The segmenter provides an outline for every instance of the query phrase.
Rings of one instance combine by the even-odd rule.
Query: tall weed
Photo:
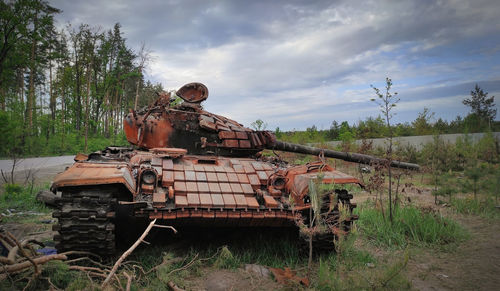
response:
[[[493,198],[489,197],[482,201],[469,196],[462,199],[458,198],[456,199],[452,199],[451,204],[458,213],[465,214],[472,214],[480,216],[486,218],[500,218],[500,210],[496,208],[496,204]]]
[[[458,224],[452,220],[444,217],[438,214],[424,212],[417,208],[409,206],[397,208],[394,213],[394,222],[391,224],[389,220],[384,219],[381,213],[376,209],[365,204],[359,211],[360,219],[358,223],[358,227],[365,236],[373,243],[380,246],[384,246],[392,248],[405,248],[410,244],[425,247],[440,247],[457,243],[465,239],[467,235],[466,231]]]

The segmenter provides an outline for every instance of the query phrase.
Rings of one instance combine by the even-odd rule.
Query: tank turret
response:
[[[233,157],[250,157],[265,149],[269,149],[315,155],[322,154],[326,157],[341,159],[347,161],[365,164],[384,163],[384,159],[362,154],[336,151],[277,141],[275,135],[269,131],[256,131],[245,127],[241,124],[228,118],[205,111],[200,103],[208,98],[208,90],[206,86],[200,83],[190,83],[180,88],[176,93],[161,93],[156,101],[148,107],[136,112],[132,111],[125,117],[124,128],[128,141],[132,144],[144,149],[163,148],[184,148],[191,154],[206,155],[219,155]],[[391,161],[390,166],[407,169],[418,170],[419,165],[397,161]],[[171,106],[171,102],[176,96],[185,101],[177,106]]]

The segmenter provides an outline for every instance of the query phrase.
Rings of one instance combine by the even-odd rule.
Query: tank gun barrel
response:
[[[352,162],[364,164],[381,163],[385,163],[386,159],[379,158],[369,155],[356,153],[346,152],[342,152],[326,149],[324,149],[296,144],[285,142],[280,141],[276,141],[273,146],[269,147],[269,149],[306,154],[315,155],[317,156],[323,153],[325,157],[334,158]],[[414,170],[419,170],[420,166],[417,164],[410,163],[393,160],[390,164],[390,166],[398,168]]]

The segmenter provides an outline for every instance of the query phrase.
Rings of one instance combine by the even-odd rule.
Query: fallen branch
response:
[[[176,291],[183,291],[185,290],[180,288],[171,281],[170,280],[167,284],[167,286],[171,289],[169,290]]]
[[[6,234],[16,245],[18,249],[22,256],[26,258],[34,267],[34,274],[33,278],[37,277],[40,273],[41,272],[39,268],[37,263],[32,258],[28,256],[24,250],[22,245],[11,233],[7,231]],[[13,260],[15,259],[10,257],[11,254],[9,252],[9,257],[7,258],[11,260],[15,261]],[[14,247],[11,251],[15,249],[15,247]]]
[[[171,229],[174,233],[177,233],[177,231],[174,227],[170,226],[162,225],[154,225],[154,227],[163,228]]]
[[[93,272],[88,272],[87,274],[91,276],[99,277],[104,278],[106,278],[106,275],[101,273]]]
[[[4,264],[11,265],[15,263],[14,261],[8,259],[8,258],[1,256],[0,259],[0,263]]]
[[[32,262],[28,261],[24,261],[24,262],[11,265],[7,265],[0,269],[1,271],[5,271],[5,273],[10,273],[10,274],[19,272],[32,265]],[[61,254],[52,254],[54,255],[49,255],[40,257],[38,258],[32,259],[35,264],[40,265],[52,260],[66,260],[68,256]]]
[[[68,252],[64,252],[60,254],[68,256],[73,255],[88,255],[93,256],[97,258],[99,258],[100,261],[102,261],[101,257],[91,252],[83,251],[66,251]]]
[[[187,269],[188,268],[192,265],[193,265],[196,260],[198,256],[198,252],[191,261],[182,267],[175,269],[169,272],[167,275],[168,276],[174,273],[175,272],[176,272]]]
[[[183,261],[183,258],[177,257],[178,258],[167,259],[169,260],[164,260],[161,264],[157,265],[146,272],[144,274],[146,275],[150,273],[167,264],[171,264],[176,263]]]
[[[51,282],[50,277],[47,277],[45,278],[50,285],[52,287],[48,290],[53,290],[57,291],[61,289],[58,288]]]
[[[109,269],[110,266],[107,266],[91,259],[92,258],[86,257],[82,257],[78,258],[66,261],[67,264],[70,264],[85,260],[87,260],[93,264],[94,264],[104,269]]]
[[[116,262],[108,275],[104,281],[101,286],[101,288],[104,288],[109,282],[113,276],[116,272],[118,268],[125,259],[127,257],[135,250],[149,233],[153,226],[155,226],[156,220],[155,218],[148,226],[144,232],[139,238],[128,250],[124,252],[121,256]],[[172,226],[171,229],[173,229],[175,233],[177,232]]]
[[[123,273],[126,278],[127,278],[126,291],[130,291],[131,284],[132,278],[125,270]]]
[[[2,244],[9,252],[14,245],[7,237],[3,236],[1,230],[0,231],[0,244]]]
[[[84,272],[89,271],[93,271],[103,273],[105,276],[106,271],[96,267],[92,267],[78,266],[69,266],[69,270],[73,270],[84,271]]]

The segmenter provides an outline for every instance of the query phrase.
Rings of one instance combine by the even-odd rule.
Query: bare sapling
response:
[[[373,86],[371,86],[374,90],[377,97],[370,100],[376,102],[385,118],[389,134],[388,140],[389,144],[386,151],[386,158],[388,161],[387,166],[388,176],[388,180],[389,212],[389,218],[392,224],[393,221],[392,208],[392,176],[391,169],[390,165],[392,161],[393,143],[393,130],[391,126],[391,120],[395,113],[392,112],[392,110],[400,100],[397,96],[397,92],[393,93],[389,92],[393,84],[391,79],[387,77],[386,80],[385,92],[384,93],[379,89]]]

